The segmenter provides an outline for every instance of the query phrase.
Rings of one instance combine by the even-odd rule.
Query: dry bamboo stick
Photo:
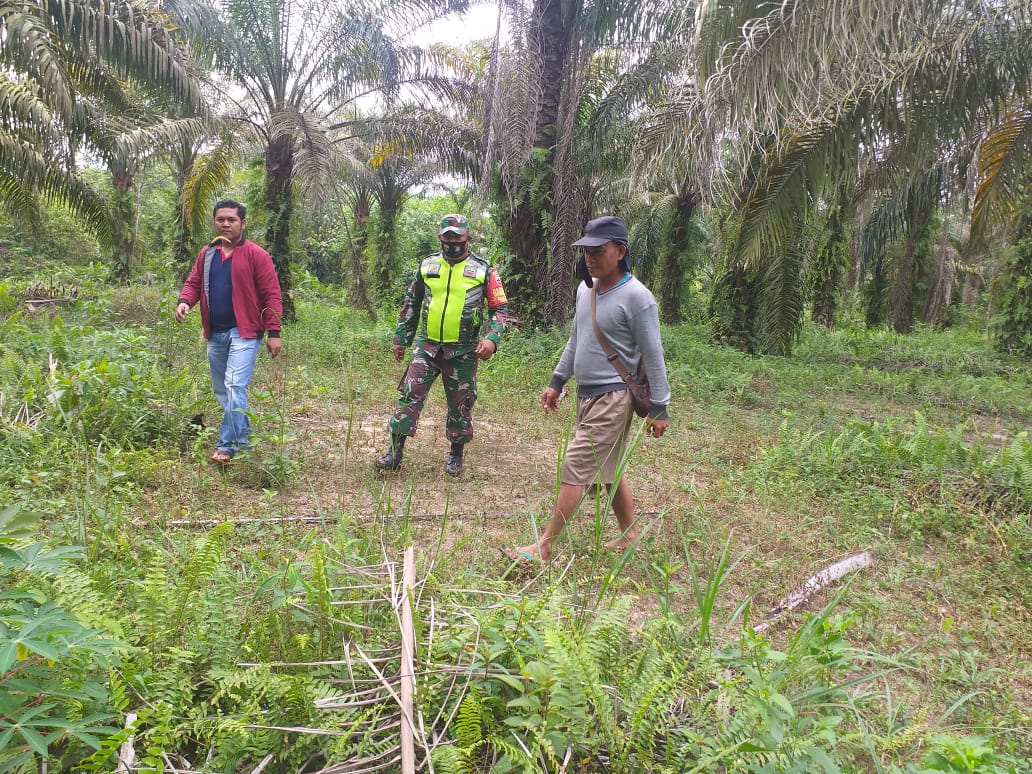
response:
[[[233,519],[179,519],[166,522],[171,526],[197,527],[217,525],[229,520],[234,524],[265,523],[318,523],[334,524],[339,521],[339,517],[326,515],[298,515],[281,517],[249,517]],[[471,513],[448,513],[447,518],[452,521],[493,520],[516,516],[516,514],[505,512],[475,512]],[[386,514],[386,518],[406,518],[412,521],[437,521],[445,518],[446,513],[427,513],[406,514],[399,513]],[[657,516],[666,513],[666,509],[648,509],[636,511],[636,518],[647,516]]]
[[[119,748],[118,761],[116,768],[116,774],[129,774],[133,771],[135,762],[134,735],[129,735]],[[137,714],[131,712],[126,714],[125,723],[125,728],[131,728],[137,719]]]
[[[377,680],[377,687],[369,688],[364,690],[347,692],[347,695],[357,700],[362,700],[364,697],[377,695],[382,696],[383,694],[382,684]],[[332,685],[341,684],[346,684],[348,681],[331,679],[324,681]],[[344,695],[343,693],[336,697],[325,697],[328,699],[336,699]]]
[[[385,678],[382,672],[377,671],[377,677],[370,677],[360,678],[353,680],[349,680],[352,684],[361,685],[375,684],[379,685],[383,685],[385,681],[389,680],[391,684],[397,682],[397,678],[393,677]],[[348,684],[343,680],[337,680],[332,682],[335,684],[339,682],[343,684]]]
[[[334,600],[329,603],[333,606],[364,605],[382,604],[388,601],[387,599],[383,598],[377,599],[366,599],[344,600]]]
[[[354,708],[384,703],[389,697],[380,690],[368,698],[360,698],[356,695],[327,697],[315,701],[314,706],[320,709],[343,708]]]
[[[351,656],[351,642],[345,643],[344,655],[347,662],[348,675],[351,681],[353,688],[356,684],[355,680],[354,667]]]
[[[274,661],[270,662],[239,662],[235,665],[240,668],[249,667],[256,667],[263,666],[281,668],[279,667],[339,666],[348,664],[348,660],[327,660],[325,661],[297,662]],[[374,661],[390,661],[394,659],[385,656],[384,658],[370,659]]]
[[[400,681],[401,710],[405,720],[401,728],[401,746],[402,774],[415,774],[415,760],[413,708],[415,689],[414,667],[415,637],[410,595],[415,584],[414,550],[411,545],[405,550],[401,594],[401,634],[402,648],[400,664]]]
[[[278,731],[289,733],[297,733],[314,735],[319,736],[349,736],[353,734],[352,730],[341,731],[329,729],[323,729],[307,727],[279,726],[275,726],[259,724],[247,724],[245,728]],[[397,728],[400,724],[400,720],[376,728],[375,730],[388,730],[393,728]]]
[[[394,757],[378,765],[364,768],[352,768],[356,765],[377,760],[379,758],[372,758],[360,759],[342,764],[337,764],[319,771],[315,774],[370,774],[373,772],[384,770],[396,765],[400,759],[400,755],[395,755]]]
[[[254,768],[250,774],[261,774],[265,769],[268,764],[273,760],[274,756],[270,753],[260,762],[256,768]]]
[[[264,523],[320,523],[324,522],[333,523],[337,521],[337,517],[299,516],[289,517],[251,517],[228,519],[178,519],[167,522],[170,526],[188,526],[193,527],[216,526],[226,521],[230,521],[234,524]]]
[[[370,669],[376,674],[384,688],[387,690],[391,697],[400,707],[401,703],[400,697],[393,687],[392,682],[387,679],[377,668],[375,664],[367,660],[366,662]],[[361,648],[356,644],[354,647],[362,659],[366,661],[366,657]]]
[[[328,710],[351,710],[363,707],[374,706],[385,703],[387,697],[381,696],[371,699],[359,701],[345,701],[339,702],[332,699],[325,699],[319,700],[313,704],[317,709]]]

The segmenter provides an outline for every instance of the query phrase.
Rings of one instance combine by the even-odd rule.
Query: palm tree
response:
[[[911,169],[909,190],[917,190],[919,178],[938,164],[955,168],[1007,106],[1027,99],[1032,23],[1026,2],[989,0],[942,5],[919,2],[892,5],[892,17],[846,0],[829,0],[824,3],[777,5],[744,2],[704,4],[698,15],[699,70],[703,91],[703,167],[721,160],[727,176],[714,185],[730,203],[740,194],[741,206],[728,244],[726,281],[737,279],[756,283],[755,292],[740,294],[738,301],[753,305],[744,315],[760,325],[759,347],[787,352],[801,315],[797,285],[788,275],[795,262],[784,260],[798,248],[806,213],[857,176],[857,169],[893,166],[898,173]],[[905,328],[914,275],[906,264],[932,211],[917,199],[912,202],[910,225],[893,306],[895,325]],[[759,167],[751,165],[756,153],[762,154]]]
[[[979,182],[972,218],[972,241],[981,247],[989,224],[993,221],[1017,224],[1013,231],[1014,252],[1005,261],[997,288],[997,313],[993,327],[994,340],[998,349],[1032,356],[1032,201],[1029,193],[1032,189],[1032,109],[1025,94],[1025,103],[1010,105],[1000,120],[985,133],[976,161],[979,174]]]
[[[188,57],[174,40],[165,16],[130,0],[116,0],[102,5],[86,0],[37,0],[0,6],[0,59],[6,70],[0,81],[0,193],[5,204],[32,219],[40,198],[62,201],[71,207],[102,240],[109,242],[116,230],[107,201],[77,173],[76,155],[88,151],[112,160],[117,154],[104,154],[121,146],[112,128],[129,104],[127,84],[177,102],[190,112],[203,111],[203,100],[188,65]]]
[[[528,322],[564,323],[572,309],[574,254],[569,245],[578,237],[586,217],[600,200],[595,196],[607,185],[599,179],[613,145],[590,142],[589,123],[603,94],[592,92],[594,67],[609,71],[612,57],[598,56],[599,52],[612,51],[624,67],[654,42],[642,29],[657,27],[656,16],[644,8],[654,4],[637,0],[614,4],[587,4],[579,0],[537,0],[509,5],[514,33],[507,56],[499,57],[495,83],[487,112],[487,134],[496,143],[487,157],[488,164],[496,163],[498,192],[503,202],[503,229],[514,254],[505,279],[515,308]],[[606,85],[606,90],[615,88],[615,76]]]
[[[123,110],[116,115],[102,114],[91,119],[98,126],[92,133],[97,154],[106,162],[112,185],[112,195],[110,205],[112,273],[119,281],[126,281],[139,258],[137,245],[138,199],[137,183],[140,175],[148,167],[163,161],[171,165],[178,181],[189,170],[176,167],[188,162],[192,163],[198,147],[210,136],[210,121],[200,116],[176,116],[183,112],[183,107],[144,93],[127,84]],[[178,218],[177,232],[183,227],[183,213]]]
[[[826,209],[817,213],[816,236],[810,241],[811,247],[807,271],[811,291],[812,319],[829,328],[834,328],[840,288],[850,260],[847,227],[847,209],[850,203],[850,191],[842,186]]]
[[[704,236],[696,221],[695,213],[700,200],[700,192],[693,187],[689,178],[683,177],[663,192],[648,192],[637,207],[631,208],[628,213],[629,220],[633,222],[630,233],[631,252],[633,257],[635,275],[656,289],[661,321],[667,324],[677,324],[683,320],[682,307],[684,286],[696,275],[697,248]]]
[[[284,316],[290,320],[294,315],[290,266],[290,230],[299,191],[308,205],[316,208],[332,188],[333,173],[341,167],[340,155],[349,135],[340,131],[354,125],[354,121],[338,119],[360,98],[377,95],[387,107],[396,101],[403,86],[418,96],[453,99],[462,93],[462,84],[440,77],[445,57],[421,49],[400,45],[385,32],[386,19],[383,7],[357,0],[344,5],[308,0],[224,0],[221,6],[226,21],[214,65],[226,80],[221,96],[227,116],[254,133],[263,150],[265,166],[266,245],[273,257],[284,293]],[[420,10],[420,4],[398,4],[399,13],[412,15]],[[235,96],[234,89],[242,90],[242,97]],[[424,12],[433,2],[422,4]]]
[[[161,156],[171,172],[176,183],[178,208],[176,215],[172,252],[184,280],[196,256],[194,236],[211,227],[210,213],[205,205],[216,200],[218,192],[231,177],[234,166],[240,155],[237,139],[225,122],[214,119],[197,126],[196,134],[186,134],[164,145]]]
[[[993,321],[993,336],[996,347],[1001,350],[1032,357],[1032,203],[1029,203],[1019,217],[1013,249],[1005,258],[1005,264],[1000,275],[996,294],[998,311]]]

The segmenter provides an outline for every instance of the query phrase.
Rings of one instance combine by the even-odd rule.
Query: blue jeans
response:
[[[214,393],[224,412],[216,449],[233,452],[247,448],[250,422],[248,414],[248,389],[254,370],[261,339],[245,339],[240,336],[239,330],[235,327],[226,332],[212,333],[207,345],[207,351]]]

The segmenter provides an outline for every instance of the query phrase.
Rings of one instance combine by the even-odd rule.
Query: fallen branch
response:
[[[270,753],[261,761],[257,767],[252,770],[251,774],[260,774],[265,770],[269,763],[273,760],[274,756]]]
[[[868,550],[841,560],[825,568],[810,578],[802,585],[786,597],[773,606],[767,616],[766,620],[755,627],[756,633],[762,633],[772,624],[787,613],[799,607],[815,593],[852,572],[873,565],[875,560],[874,554]]]
[[[414,666],[415,650],[415,638],[413,614],[411,604],[415,578],[414,551],[410,544],[404,554],[402,585],[400,589],[401,617],[401,636],[400,681],[399,692],[401,700],[400,708],[405,721],[402,725],[400,731],[401,764],[403,774],[415,774],[416,769],[414,739],[414,716],[415,670]]]
[[[252,517],[228,519],[178,519],[167,522],[171,526],[198,527],[216,526],[228,521],[234,524],[264,523],[271,524],[277,523],[336,524],[340,518],[335,516],[299,515],[282,517]],[[450,521],[485,520],[494,521],[503,518],[518,516],[518,514],[500,512],[448,513],[427,513],[407,514],[397,513],[387,515],[392,518],[407,518],[412,521],[441,521],[446,518]],[[646,516],[657,516],[667,513],[669,509],[648,509],[635,512],[638,518]]]
[[[117,774],[130,774],[134,771],[135,763],[134,735],[130,734],[125,740],[120,747],[118,757],[118,763],[115,770]],[[131,712],[126,714],[125,723],[125,729],[131,728],[137,719],[137,714]]]

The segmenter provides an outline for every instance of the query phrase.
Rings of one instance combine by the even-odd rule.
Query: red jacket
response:
[[[281,290],[271,257],[265,250],[249,240],[245,239],[233,250],[231,267],[232,297],[233,309],[240,335],[244,338],[261,338],[267,330],[278,335],[281,328],[282,308]],[[210,338],[208,298],[209,276],[211,260],[217,257],[221,259],[220,251],[216,247],[207,246],[200,251],[180,294],[179,302],[185,302],[192,308],[199,300],[204,338]]]

